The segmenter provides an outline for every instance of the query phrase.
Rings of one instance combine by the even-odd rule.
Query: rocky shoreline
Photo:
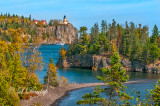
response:
[[[60,99],[68,94],[68,92],[78,89],[84,88],[87,87],[101,86],[105,86],[108,84],[100,83],[80,83],[82,84],[73,83],[75,84],[61,85],[58,87],[52,87],[50,86],[47,94],[43,95],[36,96],[31,98],[28,100],[22,100],[20,101],[20,105],[25,106],[33,106],[34,103],[41,103],[42,106],[57,106]],[[144,82],[142,81],[129,81],[127,83],[126,81],[126,85],[128,83],[133,83]]]
[[[109,58],[106,57],[108,56],[94,55],[90,54],[82,55],[78,54],[80,55],[76,55],[68,56],[64,59],[59,58],[59,59],[56,65],[59,67],[66,68],[84,68],[88,69],[97,70],[101,68],[102,67],[110,68],[111,64],[111,59]],[[130,60],[124,57],[122,55],[121,58],[120,62],[122,65],[123,66],[122,69],[126,69],[128,71],[134,72],[138,72],[155,73],[160,73],[160,61],[158,61],[153,64],[148,64],[146,65],[144,64],[139,61],[128,61]]]

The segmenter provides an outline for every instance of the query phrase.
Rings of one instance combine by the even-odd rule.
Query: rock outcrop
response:
[[[103,67],[110,68],[111,66],[111,59],[106,57],[106,56],[95,55],[87,54],[85,55],[76,55],[70,56],[63,60],[61,59],[58,60],[57,65],[58,67],[67,68],[85,68],[95,70],[101,69],[99,68]],[[160,62],[157,62],[153,64],[145,65],[140,62],[141,61],[136,61],[130,62],[129,59],[125,58],[121,58],[120,62],[122,65],[122,69],[126,69],[126,71],[139,72],[156,73],[160,73]]]
[[[59,67],[66,68],[85,68],[90,69],[97,70],[103,67],[110,68],[111,64],[111,59],[106,57],[106,56],[95,55],[87,54],[85,55],[76,55],[70,56],[63,60],[60,57],[57,63],[58,68]],[[122,63],[124,69],[125,68],[128,72],[129,70],[131,66],[131,65],[130,61],[126,59],[122,59],[120,62]]]
[[[60,41],[64,43],[71,44],[72,41],[78,40],[78,30],[71,24],[64,25],[66,24],[62,25],[58,25],[55,29],[55,38],[59,39]]]
[[[60,58],[59,59],[57,63],[58,68],[59,67],[68,68],[68,67],[73,68],[84,68],[91,69],[93,65],[93,60],[92,55],[86,54],[88,55],[75,55],[68,57],[65,59],[64,60]]]
[[[37,32],[38,36],[43,36],[44,33],[48,34],[52,37],[56,39],[52,39],[55,41],[52,41],[48,39],[46,40],[50,42],[47,42],[45,41],[46,39],[41,43],[47,44],[52,43],[50,44],[54,44],[54,42],[61,42],[65,44],[71,44],[71,42],[78,40],[78,31],[73,25],[68,23],[69,24],[60,24],[56,26],[51,27],[49,26],[45,28],[37,28]]]
[[[49,41],[48,45],[50,43],[52,44],[57,41],[60,42],[64,43],[65,44],[71,44],[71,42],[79,40],[78,39],[78,31],[72,24],[67,21],[66,17],[65,15],[63,21],[58,21],[56,25],[50,26],[49,25],[45,27],[39,27],[37,28],[37,32],[38,36],[42,36],[45,35],[45,36],[49,35],[51,37],[55,38],[54,41],[46,40]],[[42,42],[46,44],[48,43],[45,41]]]
[[[145,66],[145,71],[149,73],[160,73],[160,62],[158,61],[153,64],[150,64]]]

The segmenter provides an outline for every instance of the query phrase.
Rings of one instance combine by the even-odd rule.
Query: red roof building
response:
[[[38,24],[38,21],[36,20],[33,21],[35,22],[33,23]]]
[[[42,21],[44,25],[47,25],[47,22],[43,20]]]
[[[44,25],[47,25],[47,22],[44,20],[41,21]],[[39,20],[34,20],[34,23],[37,24],[40,22]]]

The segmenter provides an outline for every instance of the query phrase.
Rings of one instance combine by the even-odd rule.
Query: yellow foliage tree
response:
[[[58,86],[59,84],[56,74],[57,74],[56,68],[54,62],[53,64],[53,60],[51,57],[50,62],[48,66],[50,68],[48,69],[47,76],[46,75],[44,82],[45,80],[45,84],[48,84],[49,87],[49,85],[54,86]]]
[[[61,58],[64,59],[66,58],[66,51],[63,45],[63,48],[60,50],[59,51]]]
[[[117,52],[118,52],[117,43],[116,45],[117,39],[115,39],[111,41],[111,43],[112,47],[111,45],[112,54],[113,54]]]
[[[19,100],[18,94],[18,90],[19,90],[22,88],[28,89],[29,88],[34,88],[34,90],[40,90],[42,89],[42,85],[39,83],[38,78],[34,72],[36,70],[42,65],[40,64],[36,64],[43,58],[39,57],[39,56],[38,52],[34,53],[32,53],[30,60],[27,60],[26,64],[30,63],[31,69],[29,70],[24,63],[22,58],[22,54],[26,54],[25,53],[28,48],[25,47],[27,46],[24,46],[26,42],[23,40],[21,35],[22,33],[21,29],[20,28],[18,29],[10,29],[7,31],[11,34],[12,38],[12,42],[8,43],[4,41],[0,40],[0,105],[8,105],[13,106],[18,104]]]

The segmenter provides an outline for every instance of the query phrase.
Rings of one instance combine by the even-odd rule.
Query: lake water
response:
[[[98,75],[102,75],[102,72],[100,71],[94,71],[86,69],[80,69],[70,68],[68,69],[58,69],[58,76],[63,76],[67,78],[70,84],[71,83],[90,83],[101,82],[95,77]],[[126,74],[130,75],[130,79],[128,79],[132,81],[135,80],[143,80],[144,82],[135,83],[131,84],[127,84],[125,85],[129,87],[128,88],[127,92],[130,92],[131,90],[131,89],[135,88],[136,91],[141,91],[142,96],[145,96],[145,89],[151,89],[153,88],[155,83],[158,78],[159,80],[160,75],[158,74],[156,74],[140,73],[131,72]],[[59,45],[43,45],[38,49],[41,51],[43,59],[43,62],[45,62],[44,68],[45,69],[41,71],[37,71],[37,74],[39,78],[41,83],[43,83],[43,79],[46,75],[46,74],[48,67],[49,62],[51,57],[52,57],[55,64],[58,60],[59,56],[59,52],[58,51],[63,47]],[[80,89],[69,92],[67,96],[63,97],[59,102],[59,106],[76,106],[76,101],[80,99],[81,99],[82,95],[83,95],[86,93],[92,92],[94,90],[91,88],[82,88],[84,89]],[[65,46],[66,50],[68,47],[66,44]]]

